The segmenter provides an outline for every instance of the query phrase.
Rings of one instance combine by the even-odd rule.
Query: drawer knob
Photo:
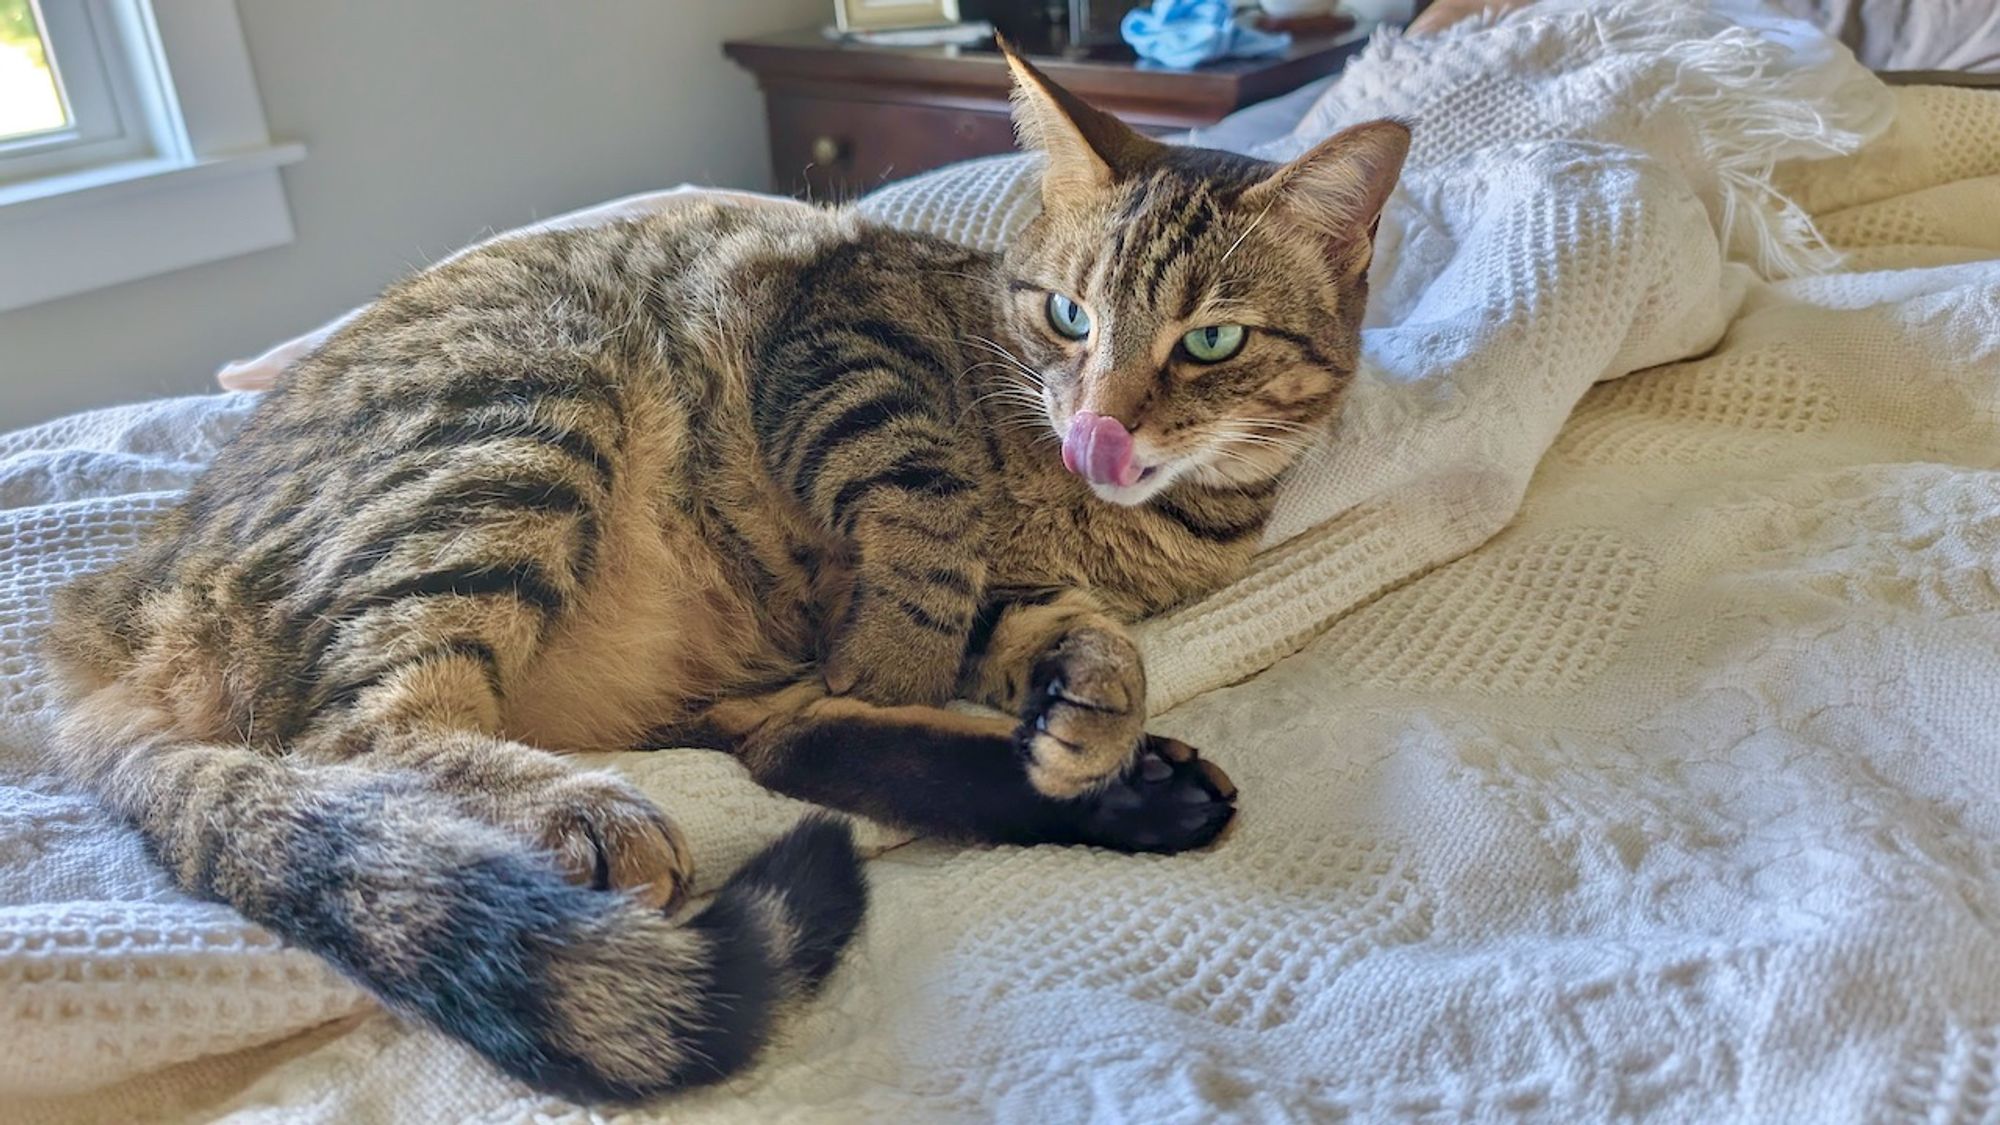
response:
[[[831,136],[822,135],[814,140],[811,147],[811,154],[815,164],[828,165],[838,163],[846,156],[846,145],[841,141]]]

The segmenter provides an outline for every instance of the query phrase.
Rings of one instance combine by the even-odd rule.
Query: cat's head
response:
[[[1381,120],[1342,131],[1286,165],[1152,141],[1086,104],[1010,53],[1016,81],[1014,118],[1023,144],[1046,154],[1041,213],[1007,250],[1005,314],[1027,370],[1018,370],[1017,399],[1033,397],[1062,443],[1063,462],[1105,500],[1136,505],[1182,478],[1228,487],[1268,481],[1282,472],[1331,425],[1355,368],[1375,223],[1401,169],[1411,139],[1405,125]]]

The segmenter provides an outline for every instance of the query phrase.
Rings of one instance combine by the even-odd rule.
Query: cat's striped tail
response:
[[[116,753],[99,744],[96,761],[115,767],[88,780],[137,826],[186,890],[231,903],[253,921],[329,961],[392,1009],[440,1029],[536,1089],[584,1101],[634,1101],[727,1077],[753,1058],[784,1002],[810,993],[832,969],[865,912],[866,890],[848,827],[838,820],[811,818],[740,868],[705,909],[681,923],[623,897],[564,881],[555,864],[406,775],[299,763],[242,747],[176,743],[142,735]],[[70,736],[109,734],[102,726]]]

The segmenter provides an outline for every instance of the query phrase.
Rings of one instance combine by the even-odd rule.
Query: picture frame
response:
[[[958,0],[834,0],[836,28],[843,33],[937,27],[958,23],[960,19]]]

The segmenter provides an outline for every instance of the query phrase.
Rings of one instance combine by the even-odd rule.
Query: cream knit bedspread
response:
[[[1804,40],[1788,49],[1655,4],[1652,15],[1544,11],[1428,45],[1379,43],[1277,149],[1384,110],[1411,116],[1424,139],[1385,224],[1362,383],[1343,428],[1292,486],[1257,574],[1147,631],[1163,730],[1202,744],[1243,787],[1240,823],[1214,852],[1170,859],[910,843],[873,862],[874,910],[850,962],[757,1070],[657,1111],[671,1120],[1331,1120],[1361,1118],[1994,1121],[2000,1114],[2000,189],[2000,96],[1929,89],[1891,95]],[[130,836],[42,776],[36,755],[48,717],[30,646],[51,584],[111,556],[187,481],[251,405],[242,395],[180,400],[77,417],[0,438],[0,1120],[547,1120],[572,1113],[498,1078],[437,1036],[399,1027],[313,959],[169,888]],[[715,754],[612,756],[683,819],[711,882],[796,813]],[[1002,159],[888,190],[868,204],[883,216],[991,243],[1030,209],[1019,163]],[[1793,214],[1765,191],[1757,154],[1776,146]],[[1829,273],[1806,235],[1806,212],[1849,259]]]

